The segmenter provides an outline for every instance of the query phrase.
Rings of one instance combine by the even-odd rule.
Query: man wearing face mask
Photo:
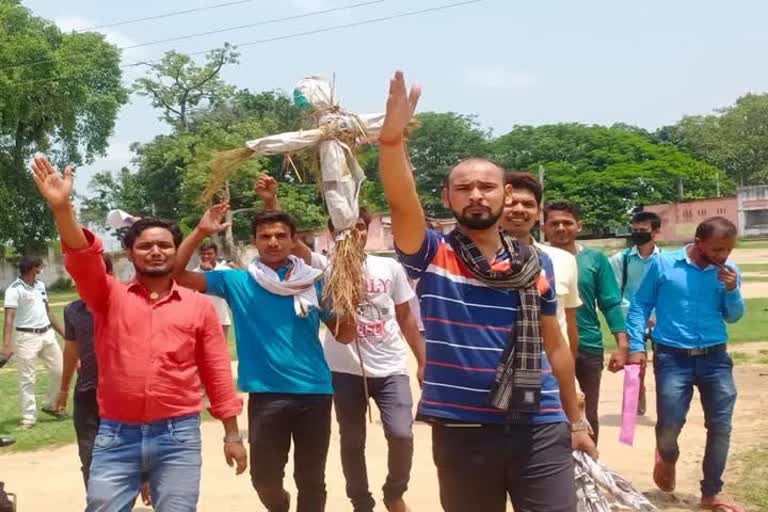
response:
[[[701,508],[709,510],[743,511],[742,507],[720,495],[723,485],[721,478],[725,468],[729,448],[732,416],[737,394],[733,378],[732,361],[727,352],[728,335],[724,324],[737,322],[744,314],[744,301],[740,292],[740,274],[736,266],[727,259],[736,243],[737,228],[725,218],[713,217],[700,224],[696,231],[694,243],[678,251],[661,253],[651,261],[630,306],[627,322],[630,344],[629,362],[644,365],[646,360],[645,328],[651,315],[655,310],[657,321],[651,333],[655,344],[654,369],[657,385],[656,461],[653,474],[654,480],[661,491],[670,492],[675,489],[675,466],[680,454],[677,440],[685,422],[695,385],[699,391],[706,419],[707,437],[703,466],[704,477],[701,483]]]
[[[622,297],[622,306],[623,312],[626,318],[632,298],[639,287],[643,276],[649,263],[660,251],[655,242],[660,232],[661,224],[661,219],[656,213],[642,211],[634,214],[631,221],[631,237],[632,247],[628,248],[613,255],[610,260],[614,273],[619,284]],[[641,374],[641,388],[637,411],[639,415],[644,415],[646,411],[646,394],[644,380],[645,374],[644,370]],[[647,330],[648,334],[655,323],[653,316],[649,321]]]

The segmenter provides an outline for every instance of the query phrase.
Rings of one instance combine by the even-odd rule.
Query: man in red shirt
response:
[[[135,223],[125,235],[124,246],[137,274],[129,284],[123,284],[107,273],[102,257],[102,242],[77,222],[71,202],[73,172],[70,166],[60,175],[45,158],[36,158],[33,165],[35,183],[53,211],[65,256],[65,265],[94,318],[96,355],[98,367],[98,403],[102,420],[95,439],[88,490],[87,512],[130,510],[143,473],[147,475],[154,506],[157,510],[194,511],[197,506],[201,465],[200,412],[204,403],[200,389],[203,384],[211,404],[210,413],[222,421],[225,430],[224,453],[229,466],[237,464],[237,475],[246,470],[247,458],[236,421],[243,404],[235,392],[226,342],[213,305],[203,296],[177,286],[170,276],[182,234],[176,225],[155,219],[143,219]]]

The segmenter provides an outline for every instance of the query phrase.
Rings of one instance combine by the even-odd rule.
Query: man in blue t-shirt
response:
[[[416,87],[408,94],[400,71],[391,82],[385,121],[379,136],[381,180],[390,209],[394,239],[399,257],[411,277],[420,279],[417,289],[421,302],[426,348],[426,369],[418,417],[433,424],[433,455],[438,472],[441,505],[448,512],[478,511],[504,512],[508,494],[517,512],[576,512],[576,499],[572,447],[594,454],[595,448],[579,411],[575,387],[574,363],[555,316],[557,304],[551,261],[535,247],[522,245],[498,229],[505,201],[504,169],[485,159],[466,159],[451,170],[443,191],[443,204],[454,213],[458,227],[447,236],[427,229],[403,141],[403,134],[414,113],[420,92]]]
[[[253,243],[260,255],[245,269],[202,272],[187,271],[186,267],[193,253],[205,238],[226,228],[221,219],[229,207],[226,203],[209,208],[196,228],[178,249],[174,276],[180,285],[226,299],[233,315],[239,364],[238,383],[240,389],[249,393],[249,436],[252,484],[269,512],[288,512],[291,500],[283,485],[284,470],[292,439],[295,445],[295,478],[299,511],[323,511],[326,502],[325,468],[330,436],[332,387],[331,376],[319,338],[319,328],[321,319],[332,331],[338,327],[337,341],[348,343],[355,339],[355,321],[338,321],[320,306],[322,291],[319,280],[323,272],[309,266],[291,254],[296,242],[296,226],[287,213],[266,210],[256,213],[252,223]]]

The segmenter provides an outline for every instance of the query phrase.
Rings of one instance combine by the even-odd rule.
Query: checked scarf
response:
[[[539,412],[541,396],[541,356],[543,343],[540,332],[540,299],[537,284],[541,271],[539,250],[531,245],[523,245],[506,233],[500,232],[502,243],[509,256],[509,269],[504,271],[494,270],[480,250],[464,232],[457,228],[449,236],[449,243],[467,268],[476,278],[492,288],[518,291],[521,305],[515,324],[496,371],[495,384],[491,391],[490,400],[493,407],[510,412],[510,419],[523,419],[526,415]]]

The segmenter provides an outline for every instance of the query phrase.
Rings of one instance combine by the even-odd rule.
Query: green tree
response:
[[[658,140],[674,144],[700,158],[726,171],[731,178],[740,185],[763,184],[768,182],[768,94],[749,94],[738,99],[734,105],[718,110],[713,115],[685,117],[674,126],[661,128],[656,135]]]
[[[26,165],[36,151],[49,153],[57,163],[70,162],[78,166],[93,161],[95,157],[104,154],[120,107],[127,102],[128,95],[121,83],[120,56],[118,49],[104,40],[104,35],[93,33],[63,33],[49,21],[34,16],[16,0],[0,1],[0,184],[0,194],[3,198],[0,214],[0,243],[12,246],[17,252],[40,251],[54,234],[54,227],[45,203],[38,196]]]
[[[559,124],[534,127],[521,125],[494,141],[493,158],[507,169],[538,171],[539,164],[545,167],[545,200],[568,200],[580,206],[586,226],[598,235],[626,225],[628,215],[633,208],[643,205],[715,196],[720,170],[694,158],[675,147],[656,143],[648,134],[625,126],[608,127],[573,124]],[[733,183],[724,176],[721,184],[724,191],[733,191]],[[685,191],[683,197],[679,197],[680,184]]]
[[[442,207],[441,194],[443,184],[451,167],[463,159],[471,157],[486,157],[490,149],[490,133],[481,129],[473,116],[468,116],[450,112],[444,113],[429,112],[417,115],[420,125],[412,134],[408,142],[408,147],[418,191],[426,214],[430,216],[445,216],[450,214]]]
[[[149,74],[134,83],[133,90],[138,94],[150,98],[153,106],[163,112],[163,119],[170,125],[180,130],[187,130],[191,117],[198,108],[207,109],[230,98],[234,92],[234,88],[221,80],[220,73],[224,65],[237,62],[239,56],[232,46],[226,43],[223,48],[209,52],[203,65],[197,65],[190,56],[172,51],[166,53],[158,63],[143,63],[151,69]]]

